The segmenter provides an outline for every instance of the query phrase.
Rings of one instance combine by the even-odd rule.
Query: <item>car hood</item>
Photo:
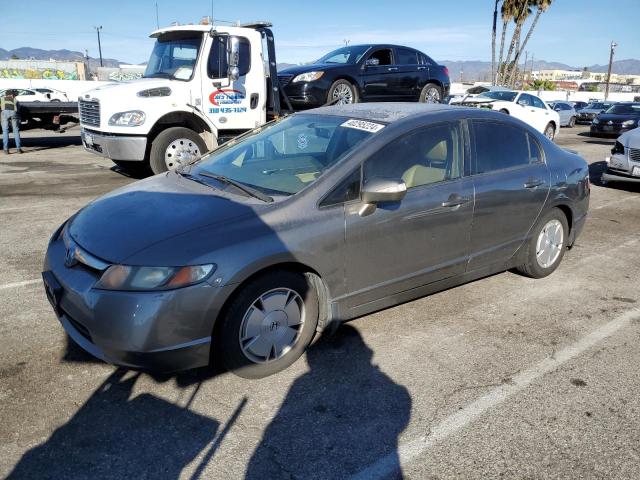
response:
[[[72,220],[68,228],[69,233],[82,249],[110,263],[124,263],[142,266],[140,253],[154,245],[202,228],[226,224],[243,216],[255,218],[263,205],[253,203],[249,200],[212,189],[171,172],[137,182],[114,191],[94,201],[80,211]],[[187,264],[190,257],[189,246],[177,242],[172,248],[176,254],[169,250],[165,259],[169,266]]]
[[[618,137],[617,141],[623,145],[623,147],[640,149],[640,128],[637,128],[624,133]]]
[[[611,121],[617,123],[623,122],[629,120],[633,120],[640,119],[640,116],[636,114],[607,114],[603,113],[596,116],[600,122],[606,122]]]
[[[313,71],[326,71],[339,69],[341,68],[354,66],[350,64],[309,64],[307,65],[302,65],[290,67],[284,69],[278,72],[279,75],[297,75]]]

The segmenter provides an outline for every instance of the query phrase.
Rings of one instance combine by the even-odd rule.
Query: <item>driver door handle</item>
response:
[[[470,198],[466,197],[462,197],[458,195],[451,195],[447,201],[442,202],[442,207],[449,207],[447,208],[457,207],[465,204],[469,202],[470,202]]]
[[[525,183],[524,187],[528,189],[533,189],[544,184],[544,181],[540,179],[531,179]]]
[[[389,66],[388,71],[396,71],[399,69],[396,67],[390,67]]]

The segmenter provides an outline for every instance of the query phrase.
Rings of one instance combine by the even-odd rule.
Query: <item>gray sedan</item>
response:
[[[511,268],[538,279],[553,272],[584,226],[589,200],[588,166],[581,157],[563,150],[523,122],[497,112],[437,105],[386,103],[325,107],[290,116],[256,129],[224,145],[196,163],[123,187],[89,204],[61,226],[50,239],[43,272],[45,290],[60,322],[73,340],[96,357],[120,365],[170,371],[203,366],[219,357],[229,369],[246,378],[264,377],[285,368],[300,357],[316,333],[341,322]]]
[[[560,127],[574,127],[576,123],[576,118],[577,114],[572,104],[568,102],[557,101],[553,102],[549,102],[548,105],[559,114],[560,122]]]

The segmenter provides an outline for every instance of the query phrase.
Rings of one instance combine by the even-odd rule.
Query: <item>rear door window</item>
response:
[[[476,159],[474,173],[479,174],[503,170],[527,165],[531,163],[529,148],[529,141],[527,132],[518,127],[500,122],[479,120],[473,120],[473,126],[475,142]],[[537,158],[541,157],[539,151],[535,154]]]
[[[405,48],[397,48],[397,63],[401,65],[414,65],[418,64],[417,52],[413,50]]]

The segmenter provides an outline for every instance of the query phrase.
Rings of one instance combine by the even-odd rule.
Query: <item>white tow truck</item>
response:
[[[155,173],[166,171],[193,160],[227,140],[283,114],[282,101],[291,109],[288,99],[280,91],[277,78],[274,39],[269,23],[261,22],[236,26],[188,25],[172,26],[154,31],[150,36],[156,39],[143,79],[101,86],[82,95],[78,103],[83,145],[89,151],[111,159],[123,168],[135,170],[151,170]]]

